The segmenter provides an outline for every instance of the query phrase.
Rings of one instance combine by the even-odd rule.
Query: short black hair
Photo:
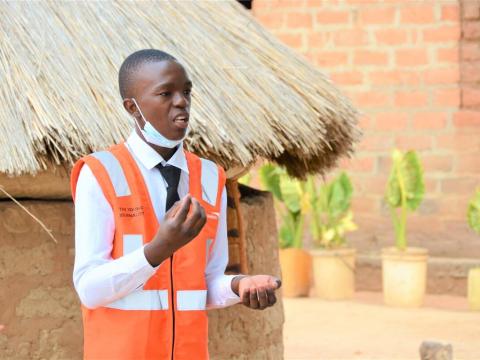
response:
[[[138,68],[142,65],[149,62],[172,61],[177,61],[175,57],[163,51],[154,49],[144,49],[135,52],[128,56],[123,62],[119,70],[118,78],[120,95],[124,99],[129,96],[129,90],[133,75]]]

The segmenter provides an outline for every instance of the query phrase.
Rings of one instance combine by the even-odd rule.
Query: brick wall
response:
[[[342,162],[340,168],[349,170],[355,186],[354,212],[361,229],[351,236],[352,242],[363,250],[377,251],[381,246],[393,244],[393,232],[388,210],[382,198],[390,167],[390,152],[393,147],[418,150],[424,165],[426,185],[426,197],[419,211],[409,218],[409,244],[426,246],[436,256],[480,256],[480,240],[467,228],[465,219],[467,202],[480,182],[480,131],[479,100],[480,60],[479,43],[480,29],[478,0],[411,1],[399,0],[384,1],[366,0],[254,0],[253,15],[283,42],[296,49],[327,74],[350,97],[362,112],[361,123],[365,135],[353,160]]]

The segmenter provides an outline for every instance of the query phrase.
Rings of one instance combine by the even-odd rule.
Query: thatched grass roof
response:
[[[134,51],[144,48],[157,48],[170,52],[186,65],[194,84],[191,129],[187,147],[200,155],[213,158],[228,167],[249,165],[260,157],[285,165],[291,174],[302,177],[307,172],[323,172],[335,165],[338,158],[350,154],[359,135],[355,111],[349,102],[325,76],[263,29],[247,11],[234,1],[228,1],[96,2],[0,2],[0,96],[4,102],[0,114],[0,172],[9,174],[34,173],[50,164],[72,163],[82,155],[108,146],[125,138],[132,129],[132,122],[122,106],[117,83],[118,68],[125,57]]]

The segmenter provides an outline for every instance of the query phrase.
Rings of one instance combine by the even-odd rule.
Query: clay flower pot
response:
[[[312,263],[310,254],[306,250],[295,248],[287,248],[283,249],[280,249],[280,264],[282,272],[282,289],[284,297],[293,297],[308,296],[311,285],[311,271]]]
[[[336,249],[317,249],[311,251],[313,259],[314,286],[316,295],[322,299],[331,300],[343,300],[352,298],[355,290],[355,266],[356,250],[352,248],[340,248]]]
[[[382,249],[382,265],[383,287],[384,301],[386,305],[405,307],[419,307],[423,304],[426,288],[427,267],[428,249],[409,247],[402,251],[394,247]]]
[[[480,267],[478,268],[473,268],[469,270],[468,277],[468,302],[471,310],[480,311]]]

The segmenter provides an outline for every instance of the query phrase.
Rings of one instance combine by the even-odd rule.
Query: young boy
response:
[[[82,303],[84,330],[84,357],[90,359],[208,359],[208,342],[206,309],[224,307],[240,302],[253,309],[264,309],[276,303],[275,291],[280,285],[280,280],[268,275],[244,276],[228,276],[224,274],[228,259],[225,177],[223,169],[211,161],[199,158],[183,149],[183,141],[187,134],[191,101],[192,82],[183,66],[172,56],[162,51],[150,49],[136,52],[127,57],[119,70],[119,85],[124,107],[134,119],[134,129],[126,142],[80,159],[72,170],[72,192],[75,202],[75,247],[74,285]]]

